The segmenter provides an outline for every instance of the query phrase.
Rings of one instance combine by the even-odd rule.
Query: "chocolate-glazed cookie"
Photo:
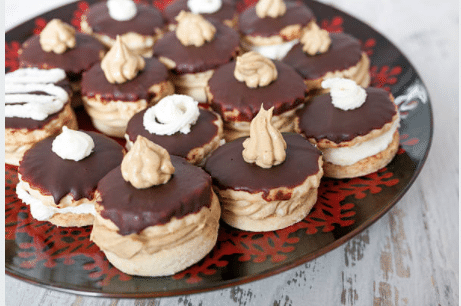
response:
[[[359,107],[347,110],[339,109],[332,104],[331,94],[324,94],[313,98],[306,104],[304,108],[297,111],[297,117],[295,121],[295,131],[300,133],[313,143],[323,152],[325,176],[335,178],[351,178],[365,175],[375,172],[388,164],[393,158],[397,152],[399,144],[399,114],[391,94],[381,88],[365,88],[366,98],[364,103]]]
[[[125,137],[127,140],[127,147],[135,142],[138,135],[141,135],[164,148],[172,155],[180,156],[185,158],[190,162],[194,164],[200,163],[208,154],[218,146],[222,137],[222,121],[218,115],[210,110],[200,108],[200,114],[198,120],[191,127],[190,132],[186,134],[179,132],[169,135],[157,135],[150,132],[146,129],[143,123],[144,115],[147,109],[140,112],[133,116],[128,123]]]
[[[369,61],[368,57],[364,51],[362,51],[360,41],[348,34],[342,33],[330,33],[331,44],[328,50],[324,54],[309,55],[303,51],[303,46],[300,42],[294,46],[282,60],[282,61],[295,69],[303,78],[309,90],[321,90],[321,82],[328,77],[345,77],[353,80],[358,84],[364,87],[368,86],[370,81],[369,68]]]
[[[221,8],[217,11],[213,13],[202,13],[201,15],[207,20],[220,22],[232,27],[236,26],[237,20],[237,12],[236,7],[235,0],[223,0]],[[173,29],[177,22],[174,18],[182,11],[190,11],[187,4],[188,0],[176,0],[169,5],[164,9],[163,14],[167,22]]]
[[[152,57],[152,47],[156,41],[160,38],[164,30],[164,20],[160,11],[153,6],[140,3],[133,4],[136,9],[136,14],[127,20],[117,20],[111,17],[108,7],[108,1],[105,1],[91,5],[86,14],[82,16],[81,25],[82,31],[88,34],[92,35],[109,48],[113,46],[117,35],[121,36],[129,48],[141,55],[148,57]]]
[[[256,6],[250,7],[241,13],[239,17],[239,30],[243,36],[252,36],[268,37],[280,34],[281,30],[290,25],[299,25],[304,28],[309,22],[316,20],[312,11],[300,1],[285,1],[286,7],[286,12],[284,15],[274,18],[269,17],[261,18],[256,15]]]

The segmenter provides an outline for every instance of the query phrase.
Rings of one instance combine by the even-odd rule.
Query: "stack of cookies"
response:
[[[391,94],[382,89],[370,88],[369,60],[356,38],[344,33],[329,33],[319,27],[312,11],[300,1],[262,0],[238,14],[233,0],[176,0],[161,13],[152,6],[128,0],[107,0],[90,6],[81,22],[82,34],[59,19],[51,20],[42,32],[26,41],[19,52],[20,70],[6,74],[6,163],[19,167],[18,197],[29,205],[34,219],[62,226],[93,226],[91,237],[115,267],[128,274],[147,276],[171,275],[196,263],[212,250],[217,240],[220,219],[238,230],[259,232],[283,229],[305,218],[317,201],[319,185],[323,177],[340,179],[367,175],[387,165],[396,154],[399,144],[399,113]],[[83,106],[98,132],[78,130],[74,108]]]

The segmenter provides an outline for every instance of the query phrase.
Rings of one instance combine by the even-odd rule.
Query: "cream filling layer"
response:
[[[399,119],[394,122],[394,123],[390,129],[386,132],[379,136],[370,140],[358,144],[351,147],[329,148],[322,150],[323,154],[324,160],[333,164],[341,166],[349,166],[363,159],[373,156],[386,149],[392,141],[395,132],[399,126]]]
[[[253,51],[255,51],[268,58],[274,60],[280,60],[285,57],[288,52],[290,51],[293,46],[299,42],[298,38],[281,44],[272,45],[258,46],[249,46],[249,48]]]
[[[40,221],[45,221],[49,220],[52,216],[58,213],[63,214],[67,213],[80,214],[91,214],[96,215],[96,211],[93,203],[87,203],[81,204],[77,206],[61,208],[53,207],[44,204],[39,200],[30,195],[22,186],[21,182],[19,182],[16,187],[16,192],[18,196],[22,201],[30,206],[30,210],[33,218]]]

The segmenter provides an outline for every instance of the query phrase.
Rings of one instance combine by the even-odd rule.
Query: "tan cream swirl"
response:
[[[164,184],[169,181],[175,170],[171,162],[168,152],[163,148],[142,136],[138,136],[133,146],[123,159],[121,166],[122,175],[126,182],[130,182],[134,187],[139,189],[148,188],[157,185]]]
[[[179,22],[176,29],[176,36],[181,43],[185,46],[194,46],[199,47],[203,45],[207,42],[212,41],[214,37],[216,32],[216,28],[210,22],[205,19],[200,15],[191,13],[189,12],[181,11],[175,19]]]
[[[242,156],[247,163],[254,163],[263,168],[271,168],[271,167],[282,163],[286,157],[286,152],[285,152],[287,145],[282,135],[271,123],[273,108],[272,106],[268,111],[264,110],[263,105],[257,115],[252,121],[250,127],[250,137],[243,142],[244,151],[243,149]]]
[[[310,27],[305,30],[300,40],[301,44],[303,44],[303,51],[308,54],[312,56],[319,54],[325,53],[329,48],[331,44],[331,39],[327,30],[322,29],[314,22],[312,22]]]
[[[251,51],[246,53],[241,56],[237,57],[236,61],[236,65],[234,71],[234,76],[238,81],[245,82],[247,86],[251,88],[262,87],[269,85],[273,81],[277,79],[277,70],[274,63],[269,59],[254,51]]]
[[[58,19],[53,19],[47,24],[40,34],[39,41],[42,49],[46,52],[53,52],[57,54],[61,54],[65,52],[68,48],[74,48],[76,44],[75,30],[72,26],[65,23]]]
[[[286,5],[283,0],[259,0],[255,7],[257,16],[261,18],[270,17],[274,18],[285,15],[286,10]]]
[[[117,36],[115,44],[107,53],[101,62],[101,67],[104,72],[106,79],[111,83],[124,83],[135,78],[139,71],[145,68],[145,61],[142,56],[139,55],[128,49],[122,41],[120,36]]]

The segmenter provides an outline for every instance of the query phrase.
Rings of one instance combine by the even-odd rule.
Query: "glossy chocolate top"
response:
[[[53,196],[55,203],[59,203],[62,198],[68,194],[72,194],[74,200],[78,200],[82,198],[92,199],[98,183],[108,172],[121,164],[124,150],[122,146],[115,141],[99,133],[84,131],[93,138],[95,146],[92,153],[87,157],[79,161],[67,160],[63,159],[52,151],[52,143],[56,136],[49,137],[37,143],[25,153],[23,158],[19,166],[18,171],[22,176],[22,180],[29,183],[32,188],[40,190],[41,194]]]
[[[29,118],[9,117],[5,117],[5,128],[14,129],[26,129],[30,130],[41,129],[51,121],[58,117],[61,111],[63,111],[65,106],[59,111],[57,113],[51,114],[43,120],[36,120]],[[64,89],[68,94],[70,98],[72,95],[72,89],[67,78],[54,84]],[[29,94],[47,95],[47,93],[43,92],[32,92]]]
[[[100,60],[100,53],[105,51],[105,47],[97,40],[91,36],[83,33],[76,32],[76,45],[74,48],[66,50],[63,54],[57,54],[53,52],[47,52],[43,51],[40,44],[38,35],[32,37],[25,41],[19,54],[19,62],[21,67],[34,67],[50,69],[51,68],[60,68],[66,71],[68,76],[79,75],[88,69]]]
[[[239,36],[236,31],[222,24],[215,22],[216,32],[213,40],[204,44],[200,47],[182,45],[176,36],[175,31],[169,32],[154,45],[154,56],[167,58],[176,63],[176,67],[171,70],[178,74],[203,72],[215,68],[229,62],[234,58],[239,47]]]
[[[92,29],[94,33],[105,35],[115,39],[117,35],[121,35],[130,32],[132,32],[147,36],[153,36],[156,34],[156,30],[162,29],[164,25],[164,20],[162,15],[159,10],[152,6],[139,3],[136,4],[137,12],[136,16],[129,20],[123,21],[119,21],[112,18],[109,14],[108,8],[105,1],[90,6],[90,8],[86,16],[86,20],[88,24]]]
[[[211,21],[214,20],[218,22],[222,22],[226,20],[232,20],[237,12],[235,2],[234,0],[222,0],[222,4],[221,8],[217,11],[213,13],[204,13],[200,14],[206,19]],[[164,9],[163,14],[165,18],[169,24],[176,24],[177,22],[174,18],[183,10],[187,12],[191,12],[187,5],[187,0],[176,0]]]
[[[236,109],[241,113],[235,118],[226,117],[226,120],[239,121],[251,121],[259,111],[262,103],[267,110],[274,105],[273,115],[278,115],[290,110],[303,103],[306,88],[302,78],[293,68],[279,61],[273,61],[276,67],[278,75],[276,80],[264,87],[250,88],[246,86],[245,82],[238,81],[234,76],[235,61],[220,67],[216,70],[208,83],[210,91],[213,96],[211,103],[212,108],[222,116],[225,112],[230,112]]]
[[[168,69],[160,62],[154,58],[145,58],[145,68],[133,79],[121,84],[113,84],[108,82],[101,67],[100,63],[96,64],[88,71],[83,74],[81,86],[82,96],[93,97],[100,94],[102,100],[109,101],[117,100],[124,101],[136,101],[143,99],[150,101],[153,94],[148,92],[148,89],[152,86],[163,82],[168,79]]]
[[[329,49],[326,53],[313,56],[309,55],[302,50],[302,44],[299,43],[294,46],[282,60],[284,62],[291,66],[307,80],[312,80],[317,79],[325,75],[327,72],[340,71],[347,69],[358,64],[362,55],[360,41],[350,35],[343,33],[330,33],[331,40],[331,44]]]
[[[216,113],[200,108],[200,114],[196,123],[191,126],[191,131],[187,134],[185,134],[178,132],[172,135],[160,135],[152,134],[146,130],[143,124],[143,117],[147,109],[135,114],[128,123],[126,133],[131,141],[135,142],[138,135],[141,135],[166,149],[169,154],[180,156],[186,158],[188,154],[192,149],[201,147],[209,143],[217,135],[218,127],[213,122],[219,119]]]
[[[387,123],[392,122],[392,118],[396,113],[396,106],[391,100],[388,92],[380,88],[366,88],[367,97],[365,102],[361,107],[351,110],[345,111],[335,107],[331,102],[331,97],[329,93],[314,97],[301,109],[296,112],[299,119],[299,127],[302,134],[309,138],[313,138],[319,141],[323,139],[327,139],[337,144],[343,142],[352,140],[356,137],[365,135],[375,129],[380,129]]]
[[[282,133],[287,145],[285,161],[279,165],[267,169],[245,162],[242,156],[243,146],[243,142],[247,137],[239,138],[220,147],[213,152],[206,162],[204,168],[213,178],[213,184],[217,186],[221,189],[232,189],[238,191],[245,191],[251,193],[256,193],[263,192],[263,197],[267,197],[271,189],[282,187],[293,188],[303,183],[307,177],[318,173],[319,169],[318,160],[321,155],[321,152],[300,135],[292,133]]]
[[[137,189],[123,179],[120,167],[115,168],[100,181],[97,188],[101,195],[102,200],[99,204],[104,208],[100,213],[103,218],[110,219],[119,229],[120,235],[127,235],[140,232],[147,227],[168,223],[172,217],[181,218],[189,214],[199,212],[203,206],[210,207],[212,198],[211,177],[200,168],[192,165],[181,157],[171,156],[171,161],[176,171],[167,183],[143,189]]]
[[[239,30],[243,35],[267,37],[278,35],[281,30],[287,26],[299,24],[303,27],[307,25],[311,20],[315,20],[315,17],[312,11],[300,1],[285,1],[286,7],[286,13],[282,16],[274,18],[270,17],[260,18],[256,15],[256,10],[255,6],[249,7],[239,15]]]

